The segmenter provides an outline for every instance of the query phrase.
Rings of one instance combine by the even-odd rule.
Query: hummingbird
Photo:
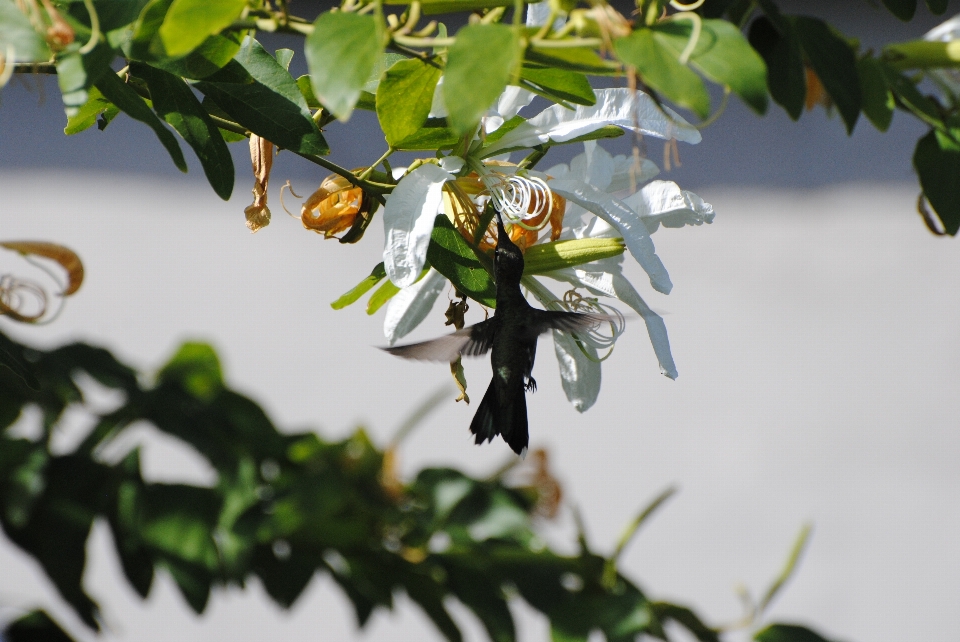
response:
[[[515,453],[525,458],[529,440],[525,391],[536,391],[536,382],[532,376],[538,336],[550,330],[570,332],[593,329],[605,319],[605,315],[536,309],[528,303],[520,288],[524,267],[523,254],[506,232],[500,212],[496,211],[498,234],[494,257],[494,279],[496,287],[496,306],[493,316],[484,321],[435,339],[407,345],[383,348],[387,352],[400,357],[412,359],[453,362],[460,356],[479,356],[491,352],[492,379],[470,425],[470,430],[479,445],[500,435]]]

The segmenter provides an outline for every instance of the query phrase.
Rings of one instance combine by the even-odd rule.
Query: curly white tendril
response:
[[[527,230],[540,230],[549,223],[549,216],[543,215],[549,212],[552,206],[552,195],[545,181],[537,177],[523,176],[518,174],[508,175],[493,172],[481,177],[495,206],[507,220]],[[534,225],[525,224],[526,220],[538,220]]]
[[[585,332],[578,332],[575,337],[579,347],[587,358],[601,362],[605,360],[612,354],[615,343],[625,330],[625,319],[622,313],[615,307],[602,303],[596,298],[582,296],[574,288],[564,294],[560,306],[568,311],[574,312],[603,315],[607,318],[595,328]],[[607,350],[606,354],[598,358],[594,357],[583,348],[584,343],[598,351]]]

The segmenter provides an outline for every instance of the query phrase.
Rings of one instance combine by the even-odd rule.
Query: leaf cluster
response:
[[[185,344],[149,382],[103,349],[78,343],[47,351],[29,348],[0,333],[0,522],[7,537],[37,561],[59,592],[88,626],[99,630],[99,608],[82,587],[87,542],[94,519],[108,523],[126,580],[145,599],[159,570],[169,573],[192,609],[201,614],[217,587],[243,586],[255,575],[277,605],[291,607],[317,572],[331,575],[353,604],[361,627],[377,607],[393,608],[395,591],[402,590],[419,605],[448,641],[462,637],[444,602],[453,596],[474,612],[496,642],[516,639],[509,601],[518,596],[549,618],[555,640],[586,640],[592,630],[601,630],[608,640],[633,640],[640,632],[666,640],[665,624],[674,621],[704,642],[717,640],[719,633],[686,607],[650,600],[634,582],[615,571],[614,561],[590,550],[582,536],[580,554],[563,556],[545,547],[534,527],[540,492],[536,485],[509,485],[501,475],[478,480],[451,468],[427,468],[405,484],[393,473],[394,450],[379,450],[361,429],[343,441],[329,443],[313,433],[280,433],[256,403],[226,387],[216,354],[205,344]],[[150,482],[141,475],[139,447],[107,457],[109,445],[143,421],[197,451],[216,471],[217,481],[209,486]],[[88,433],[71,452],[53,453],[49,444],[68,406],[81,407],[96,419]],[[70,639],[48,615],[37,610],[6,626],[7,640]],[[97,413],[86,401],[84,378],[122,394],[123,402],[111,412]],[[29,407],[39,409],[39,438],[15,437],[10,431]],[[764,633],[763,640],[820,639]]]

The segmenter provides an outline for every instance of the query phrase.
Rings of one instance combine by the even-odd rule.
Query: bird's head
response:
[[[497,283],[506,282],[519,282],[524,270],[524,260],[521,252],[517,245],[513,243],[505,229],[500,212],[496,211],[498,229],[497,244],[494,257],[495,276]]]

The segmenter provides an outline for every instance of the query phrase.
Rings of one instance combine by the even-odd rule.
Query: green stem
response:
[[[387,151],[374,163],[358,176],[358,179],[362,180],[366,180],[374,170],[378,166],[385,161],[388,157],[394,153],[395,149],[391,147],[388,147]]]

